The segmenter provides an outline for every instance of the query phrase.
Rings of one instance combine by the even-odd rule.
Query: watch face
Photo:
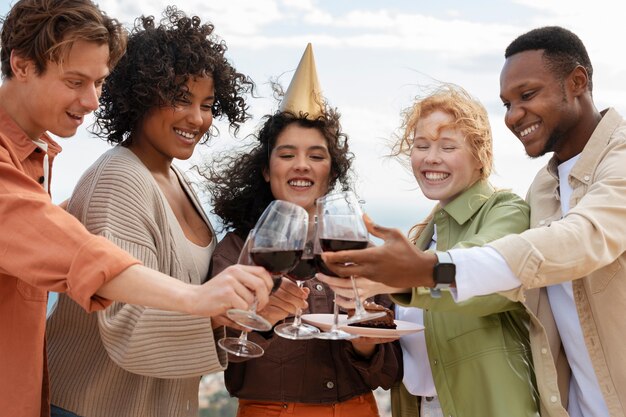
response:
[[[435,266],[434,273],[434,280],[436,284],[450,284],[454,283],[456,271],[455,264],[451,263],[440,263]]]

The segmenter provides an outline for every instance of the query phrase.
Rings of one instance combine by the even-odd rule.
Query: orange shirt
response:
[[[38,147],[0,106],[0,414],[9,416],[36,417],[49,415],[48,384],[44,342],[48,291],[65,292],[86,310],[91,311],[105,308],[111,302],[94,294],[98,288],[130,266],[140,262],[104,238],[92,235],[73,217],[51,202],[48,190],[43,190],[43,160],[46,152]],[[41,139],[48,144],[49,168],[61,148],[45,134]]]

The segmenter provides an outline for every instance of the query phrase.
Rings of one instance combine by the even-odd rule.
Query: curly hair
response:
[[[485,179],[490,176],[493,166],[492,134],[487,111],[481,103],[461,87],[450,83],[444,83],[436,88],[429,94],[424,97],[417,97],[415,103],[403,112],[403,121],[400,128],[401,133],[393,146],[392,155],[397,157],[404,156],[410,156],[414,140],[416,126],[419,120],[436,111],[441,111],[450,115],[454,120],[451,127],[458,129],[465,135],[465,139],[469,146],[472,154],[481,164],[481,179]]]
[[[329,189],[333,189],[338,182],[343,190],[348,190],[350,185],[349,173],[353,156],[348,147],[346,134],[342,133],[339,121],[340,116],[336,109],[326,109],[323,114],[314,120],[307,119],[307,115],[302,113],[296,115],[292,113],[280,111],[264,117],[264,122],[256,137],[259,141],[249,150],[228,155],[223,155],[220,162],[213,165],[208,164],[199,173],[207,179],[206,186],[212,198],[213,212],[221,218],[225,229],[233,230],[237,234],[244,238],[270,202],[274,200],[269,183],[263,178],[263,172],[269,168],[269,158],[279,135],[288,126],[294,123],[301,127],[318,129],[326,140],[331,161]]]
[[[243,95],[254,90],[254,84],[250,78],[236,71],[224,56],[227,46],[213,34],[214,26],[209,23],[202,24],[199,16],[188,17],[174,6],[168,6],[159,25],[155,25],[154,16],[138,18],[129,38],[127,51],[105,82],[95,123],[92,127],[92,132],[112,144],[123,142],[140,123],[150,109],[163,106],[172,106],[185,93],[187,80],[196,76],[211,76],[214,82],[215,102],[212,110],[214,117],[227,116],[231,129],[237,132],[241,123],[249,118],[248,108]],[[204,137],[205,143],[213,133],[210,129]]]
[[[10,57],[12,52],[33,61],[38,74],[44,73],[48,62],[61,63],[66,58],[74,43],[81,40],[101,44],[107,44],[109,48],[109,68],[113,68],[125,51],[127,34],[125,30],[117,20],[110,18],[90,0],[19,0],[1,21],[2,25],[0,58],[2,75],[2,79],[10,79],[13,75],[10,64]]]
[[[519,36],[505,49],[505,58],[529,50],[543,50],[543,55],[547,62],[548,68],[562,80],[575,68],[579,65],[583,66],[586,70],[588,75],[588,88],[591,93],[592,89],[592,82],[593,68],[585,46],[578,36],[572,32],[564,28],[556,26],[548,26],[535,29]]]

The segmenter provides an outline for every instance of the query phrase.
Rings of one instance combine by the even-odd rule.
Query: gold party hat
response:
[[[319,82],[311,43],[308,43],[304,53],[300,61],[289,86],[282,100],[279,110],[290,112],[296,115],[303,113],[308,113],[307,119],[313,120],[320,116],[323,112],[323,99]]]

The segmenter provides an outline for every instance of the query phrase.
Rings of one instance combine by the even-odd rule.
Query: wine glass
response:
[[[317,271],[316,260],[314,256],[314,245],[316,237],[316,220],[309,223],[307,239],[302,256],[296,267],[285,275],[291,280],[295,281],[298,287],[301,289],[305,281],[314,278]],[[313,326],[307,324],[303,324],[301,320],[302,310],[298,307],[292,323],[284,323],[274,328],[274,332],[278,335],[285,338],[295,340],[305,340],[314,338],[315,334],[320,333],[319,329]]]
[[[279,288],[282,279],[282,275],[294,268],[301,256],[306,242],[308,218],[307,212],[299,206],[282,200],[274,200],[268,206],[260,217],[255,226],[250,232],[241,252],[238,263],[262,266],[270,272],[274,281],[272,292]],[[262,348],[257,344],[247,340],[247,330],[243,330],[239,338],[231,337],[222,338],[218,342],[219,346],[228,352],[237,356],[248,357],[258,357],[264,353]],[[268,321],[256,313],[256,299],[248,310],[236,309],[227,310],[227,316],[236,323],[247,329],[262,331],[268,331],[273,327]]]
[[[333,315],[331,327],[328,331],[315,334],[314,337],[318,339],[331,340],[352,340],[360,336],[353,334],[344,331],[339,328],[338,322],[339,308],[336,302],[336,294],[333,292]],[[319,225],[318,228],[318,233],[314,242],[314,256],[316,263],[317,270],[326,275],[337,277],[325,264],[321,258],[322,250],[319,239]],[[318,224],[317,216],[315,216],[316,224]]]
[[[363,213],[355,195],[350,190],[338,193],[331,194],[318,198],[316,203],[319,223],[318,235],[322,251],[337,251],[363,249],[367,247],[369,242],[369,235],[363,219]],[[355,311],[354,315],[347,319],[346,324],[357,323],[385,316],[385,312],[367,312],[364,308],[360,299],[355,278],[352,274],[350,277],[354,293]]]

